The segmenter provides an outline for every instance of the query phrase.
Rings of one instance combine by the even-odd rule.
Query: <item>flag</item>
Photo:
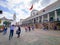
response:
[[[29,10],[32,10],[33,8],[33,3],[31,7]]]

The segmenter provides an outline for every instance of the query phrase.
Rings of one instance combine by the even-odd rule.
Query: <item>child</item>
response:
[[[4,31],[3,34],[4,36],[7,32],[7,27],[4,27]]]

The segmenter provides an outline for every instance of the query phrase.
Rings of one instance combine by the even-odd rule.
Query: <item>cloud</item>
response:
[[[50,3],[50,2],[53,2],[54,0],[49,0],[49,1],[48,0],[0,0],[0,9],[2,9],[4,12],[5,15],[7,18],[12,18],[13,15],[14,15],[14,13],[16,13],[17,19],[16,19],[17,21],[21,19],[24,19],[27,18],[28,16],[30,16],[30,13],[31,11],[29,9],[31,6],[32,2],[34,5],[33,5],[34,6],[33,9],[36,9],[36,10],[41,10],[44,6],[46,6],[46,5],[44,5],[44,4]],[[43,3],[43,6],[42,6]],[[49,1],[51,1],[49,2]]]
[[[45,7],[50,4],[55,2],[56,1],[58,0],[51,1],[53,0],[42,0],[41,2],[41,6],[44,7]]]
[[[13,8],[19,8],[19,6],[24,5],[24,2],[19,2],[21,3],[15,4]]]
[[[41,3],[42,6],[48,5],[51,1],[52,0],[42,0]]]
[[[32,4],[37,3],[42,0],[31,0],[31,2]]]
[[[19,21],[20,19],[24,19],[30,16],[31,15],[24,15],[26,14],[21,15],[21,14],[17,16],[16,21]]]
[[[40,10],[49,5],[55,2],[56,1],[58,0],[53,0],[55,1],[51,0],[39,0],[37,4],[37,2],[35,2],[34,7],[34,9]]]
[[[8,2],[9,3],[16,4],[21,2],[21,0],[7,0]]]
[[[13,5],[8,3],[7,1],[7,3],[5,2],[0,1],[1,5],[0,3],[0,10],[2,10],[12,14],[16,13],[15,12],[12,8],[13,8]]]
[[[3,14],[0,14],[0,17],[4,17],[4,16],[9,19],[13,19],[13,15],[10,13],[3,11]]]
[[[0,0],[0,1],[7,2],[7,0]]]
[[[27,14],[28,12],[29,11],[25,9],[21,9],[23,12]]]
[[[9,9],[0,5],[0,10],[5,11],[12,14],[15,12],[13,10],[9,10]]]

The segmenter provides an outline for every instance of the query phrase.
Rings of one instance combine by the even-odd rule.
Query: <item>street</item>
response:
[[[3,35],[3,33],[0,33],[0,45],[60,45],[60,31],[48,30],[44,31],[46,30],[38,29],[33,30],[35,31],[32,30],[31,32],[27,31],[29,32],[25,32],[24,28],[22,26],[21,31],[22,29],[21,36],[20,38],[17,38],[16,31],[17,30],[15,30],[13,38],[11,40],[7,39],[9,38],[9,28],[6,35]]]

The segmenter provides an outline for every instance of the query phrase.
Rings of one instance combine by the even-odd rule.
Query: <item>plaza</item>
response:
[[[47,31],[40,29],[36,29],[33,31],[29,32],[25,32],[24,28],[22,26],[21,28],[22,32],[21,33],[21,37],[19,38],[17,38],[17,36],[15,32],[14,31],[14,35],[12,39],[10,40],[8,39],[9,33],[9,28],[7,34],[3,36],[1,32],[0,35],[0,45],[60,45],[60,31],[55,31],[51,30]],[[16,30],[15,29],[15,31],[16,31]]]
[[[60,45],[60,0],[26,0],[28,1],[24,0],[0,0],[0,4],[1,2],[0,7],[0,45]],[[11,35],[11,37],[13,38],[9,39]],[[6,33],[7,34],[4,33],[5,31]],[[20,30],[21,27],[21,32]],[[19,31],[19,35],[18,33]]]

